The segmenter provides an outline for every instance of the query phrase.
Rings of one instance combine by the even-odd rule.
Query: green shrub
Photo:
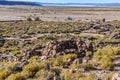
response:
[[[105,57],[100,60],[101,66],[103,69],[110,69],[113,65],[112,59],[108,57]]]
[[[73,75],[68,71],[64,72],[59,75],[65,80],[74,80],[73,77]]]
[[[91,70],[89,69],[93,68],[92,64],[88,63],[83,63],[82,65],[85,70]]]
[[[35,76],[38,77],[44,77],[46,73],[47,72],[43,69],[42,69],[38,71]]]
[[[54,66],[63,66],[64,63],[63,60],[62,56],[60,56],[56,58],[53,63]]]
[[[17,74],[12,74],[5,80],[27,80],[19,73],[15,73]]]
[[[79,78],[79,80],[97,80],[91,75],[87,75],[87,76]]]
[[[101,49],[100,49],[96,52],[94,54],[93,59],[99,62],[100,62],[100,66],[104,69],[110,69],[113,65],[113,60],[116,54],[118,54],[118,53],[120,49],[117,47],[112,47],[106,46],[108,47],[105,47]]]
[[[67,55],[63,55],[63,60],[65,60],[72,59],[72,60],[78,57],[77,56],[76,54],[65,54]]]
[[[5,79],[9,74],[9,73],[5,71],[1,71],[3,72],[0,72],[0,80],[5,80]]]
[[[37,71],[39,71],[40,67],[41,69],[40,63],[36,62],[28,64],[23,67],[22,75],[26,76],[27,77],[34,77]]]

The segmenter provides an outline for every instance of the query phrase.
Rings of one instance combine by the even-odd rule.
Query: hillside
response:
[[[29,6],[27,5],[34,6],[42,6],[40,4],[33,2],[26,2],[18,1],[20,2],[16,1],[0,1],[0,5],[25,5]]]

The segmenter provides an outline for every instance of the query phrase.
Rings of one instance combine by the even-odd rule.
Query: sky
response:
[[[120,0],[7,0],[10,1],[26,1],[37,2],[41,2],[54,3],[120,3]],[[4,1],[2,0],[0,0],[0,1]]]

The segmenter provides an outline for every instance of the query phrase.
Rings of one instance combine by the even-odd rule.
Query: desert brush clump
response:
[[[24,76],[21,75],[21,73],[17,73],[15,74],[11,74],[11,75],[7,77],[8,78],[4,80],[26,80]]]
[[[110,69],[113,65],[113,60],[116,54],[118,54],[119,50],[120,50],[119,47],[115,47],[105,46],[107,47],[102,47],[104,48],[100,49],[94,53],[93,59],[94,59],[99,62],[100,62],[100,66],[105,69]]]
[[[67,55],[62,55],[55,58],[57,59],[54,59],[53,64],[55,66],[60,66],[58,67],[63,66],[64,66],[68,64],[68,65],[74,61],[75,58],[76,60],[77,56],[76,54],[65,54]],[[69,60],[70,60],[70,61],[69,62]]]
[[[0,63],[5,65],[3,66],[1,66],[0,69],[0,80],[5,80],[9,75],[13,73],[15,68],[17,64],[17,62],[10,62],[6,63]]]

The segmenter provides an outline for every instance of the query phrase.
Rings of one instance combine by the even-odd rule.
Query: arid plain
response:
[[[120,7],[78,7],[58,6],[42,6],[38,7],[32,6],[0,6],[0,80],[120,80],[120,23]]]
[[[92,20],[106,18],[106,20],[120,20],[120,7],[69,7],[71,6],[67,7],[61,7],[63,6],[57,7],[46,7],[48,6],[44,7],[38,7],[22,6],[0,6],[0,21],[7,20],[25,20],[27,16],[28,17],[30,16],[34,17],[37,16],[41,18],[43,20],[47,20],[52,21],[50,20],[59,21],[64,21],[68,18],[66,17],[70,17],[74,20],[72,21],[81,20]]]

